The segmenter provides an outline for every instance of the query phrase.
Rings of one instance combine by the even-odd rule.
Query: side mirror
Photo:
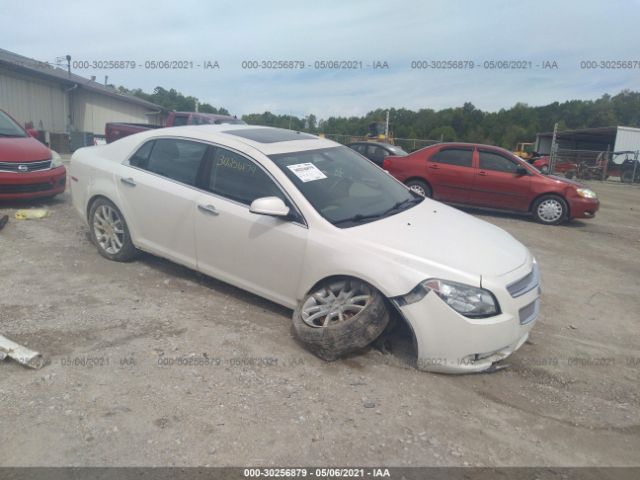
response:
[[[515,175],[518,176],[528,175],[529,172],[528,171],[525,167],[519,166],[516,168]]]
[[[285,204],[282,199],[272,196],[270,197],[264,197],[256,199],[250,204],[250,212],[256,214],[278,217],[287,217],[291,211]]]

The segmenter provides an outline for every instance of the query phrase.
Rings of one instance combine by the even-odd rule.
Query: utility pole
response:
[[[385,132],[385,141],[387,141],[388,143],[389,137],[389,110],[387,110],[386,113]]]
[[[548,174],[552,174],[553,173],[557,160],[557,152],[558,148],[557,141],[557,136],[558,124],[557,121],[554,125],[550,155],[549,168]]]

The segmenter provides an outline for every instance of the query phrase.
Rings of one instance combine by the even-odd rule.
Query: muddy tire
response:
[[[99,198],[92,203],[88,217],[92,241],[96,246],[100,254],[111,261],[127,262],[131,261],[137,256],[138,252],[132,242],[126,222],[123,215],[113,203],[105,198]]]
[[[326,361],[331,361],[362,349],[379,337],[388,325],[390,317],[386,302],[381,293],[366,283],[355,279],[343,278],[328,281],[315,287],[305,297],[293,313],[293,329],[296,336],[313,354]]]
[[[406,182],[406,186],[411,190],[423,196],[430,198],[432,197],[432,190],[430,186],[425,182],[421,180],[411,180]]]
[[[543,195],[535,201],[532,210],[534,218],[540,223],[547,225],[558,225],[567,219],[568,215],[568,207],[566,201],[562,198],[556,195]]]

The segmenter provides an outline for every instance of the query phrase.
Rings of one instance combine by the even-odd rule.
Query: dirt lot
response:
[[[471,212],[511,232],[535,253],[543,273],[543,304],[541,316],[529,343],[510,359],[510,367],[497,373],[466,376],[444,376],[420,372],[413,367],[411,344],[404,330],[390,338],[391,354],[374,349],[358,356],[328,364],[302,350],[290,333],[290,311],[257,297],[147,254],[132,264],[112,263],[99,256],[87,237],[87,229],[73,211],[68,194],[47,203],[52,216],[41,220],[11,221],[0,234],[0,333],[48,354],[51,364],[39,371],[28,370],[11,361],[0,362],[0,466],[51,465],[388,465],[571,466],[640,464],[640,294],[640,188],[613,183],[593,184],[603,203],[596,219],[554,228],[513,216]],[[17,207],[42,205],[36,203],[0,205],[0,210],[12,214]]]

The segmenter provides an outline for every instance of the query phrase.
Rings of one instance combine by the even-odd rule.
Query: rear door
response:
[[[303,219],[297,212],[292,220],[250,213],[249,207],[254,199],[269,196],[278,196],[296,213],[295,207],[267,172],[253,160],[236,152],[216,146],[204,175],[205,181],[203,189],[209,191],[199,193],[197,200],[195,226],[198,270],[289,307],[295,307],[297,290],[303,265],[308,231]]]
[[[433,190],[433,197],[438,200],[456,203],[467,203],[469,198],[469,193],[473,183],[475,171],[473,167],[473,147],[444,147],[427,158],[426,173]]]
[[[523,175],[517,173],[517,169],[521,166],[517,161],[498,151],[480,148],[478,169],[474,180],[473,189],[470,200],[472,204],[487,207],[520,211],[527,211],[529,207],[531,176],[527,174]]]
[[[144,250],[167,258],[192,268],[196,267],[194,232],[194,213],[197,194],[197,178],[209,148],[207,144],[179,139],[164,138],[147,142],[130,158],[128,164],[123,165],[116,177],[116,181],[126,220],[135,235],[136,244]]]

